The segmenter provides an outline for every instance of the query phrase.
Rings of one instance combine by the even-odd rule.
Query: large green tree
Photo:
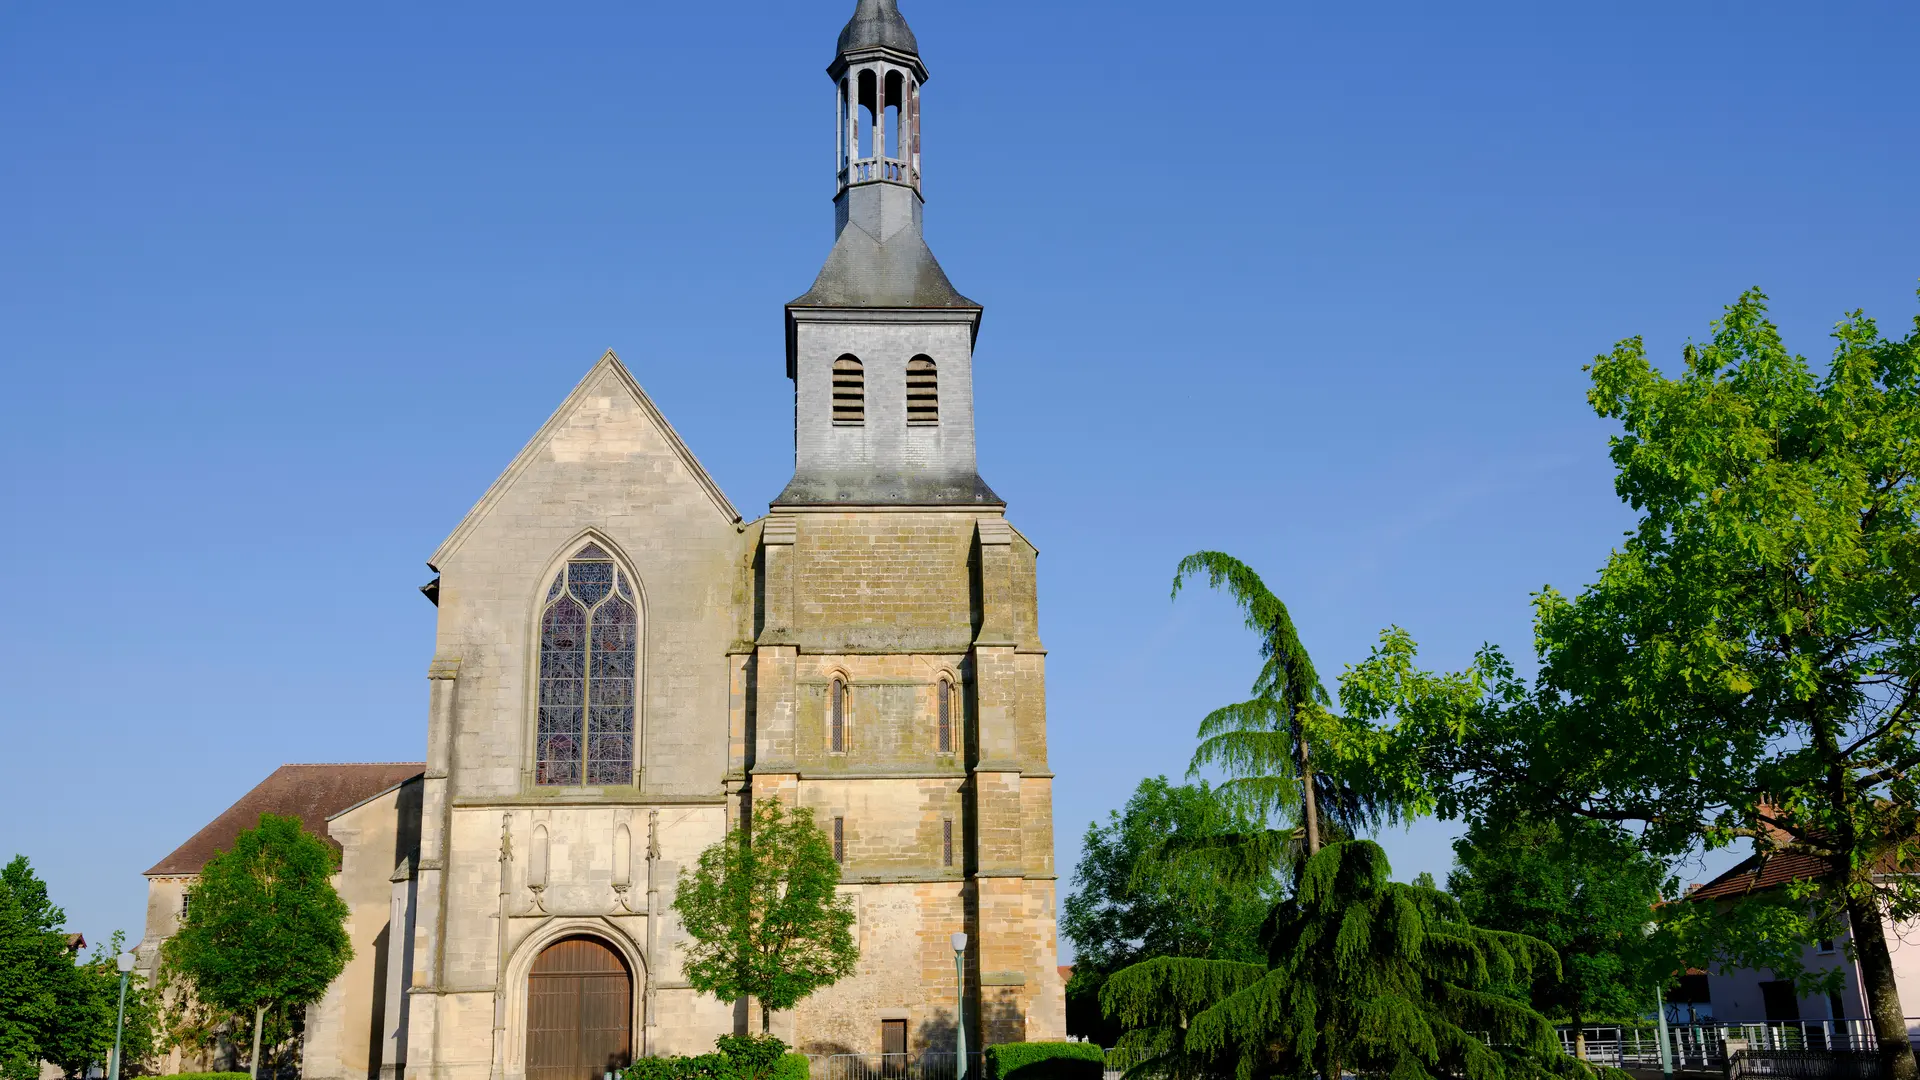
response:
[[[1428,886],[1393,882],[1384,852],[1368,840],[1327,844],[1301,866],[1293,896],[1273,907],[1266,925],[1267,955],[1263,963],[1160,957],[1116,972],[1101,991],[1102,1004],[1129,1029],[1119,1045],[1135,1076],[1259,1078],[1315,1076],[1335,1080],[1348,1073],[1411,1080],[1427,1077],[1465,1077],[1477,1080],[1544,1074],[1563,1067],[1547,1019],[1505,989],[1557,971],[1553,950],[1535,938],[1472,926],[1452,898]]]
[[[1645,853],[1630,835],[1610,823],[1520,817],[1497,822],[1479,821],[1454,845],[1455,866],[1448,878],[1448,890],[1473,925],[1527,934],[1553,945],[1562,963],[1558,977],[1534,980],[1530,995],[1535,1008],[1551,1018],[1573,1023],[1577,1034],[1588,1020],[1636,1018],[1650,1010],[1666,967],[1648,943],[1647,931],[1668,879],[1663,864]],[[1581,1057],[1585,1057],[1582,1038],[1575,1034]]]
[[[1258,930],[1282,889],[1274,874],[1241,874],[1219,865],[1198,843],[1242,834],[1258,826],[1223,804],[1209,784],[1173,785],[1164,776],[1142,780],[1122,811],[1111,812],[1106,822],[1089,824],[1073,879],[1073,887],[1063,904],[1059,930],[1074,949],[1074,972],[1067,988],[1069,1033],[1112,1045],[1121,1029],[1101,1016],[1097,993],[1110,973],[1155,956],[1195,957],[1256,962],[1264,957]]]
[[[751,997],[760,1005],[763,1034],[770,1028],[771,1011],[789,1009],[817,990],[854,973],[859,953],[851,931],[855,916],[851,900],[838,894],[839,870],[830,841],[814,821],[810,809],[786,809],[777,798],[756,799],[749,827],[735,826],[725,838],[703,850],[694,869],[681,871],[674,906],[691,938],[685,966],[686,979],[697,990],[729,1002]]]
[[[1592,364],[1591,406],[1623,427],[1610,443],[1618,493],[1640,516],[1592,585],[1571,598],[1547,589],[1535,602],[1539,678],[1529,685],[1491,648],[1468,671],[1445,677],[1416,669],[1411,640],[1396,630],[1341,686],[1349,716],[1390,722],[1390,730],[1329,732],[1348,776],[1449,814],[1490,819],[1515,812],[1631,824],[1649,851],[1668,856],[1748,839],[1761,849],[1810,855],[1827,873],[1791,891],[1771,919],[1694,919],[1721,961],[1795,970],[1799,944],[1848,928],[1879,1045],[1892,1080],[1917,1080],[1884,929],[1887,921],[1920,915],[1920,818],[1915,809],[1920,684],[1920,319],[1905,337],[1887,338],[1859,311],[1839,323],[1824,371],[1786,349],[1757,289],[1742,295],[1671,377],[1651,365],[1640,338],[1627,339]]]
[[[180,992],[176,997],[176,1008],[204,1007],[232,1014],[236,1023],[251,1028],[250,1073],[258,1076],[263,1034],[270,1013],[279,1015],[318,1000],[353,955],[345,924],[349,909],[329,880],[336,869],[336,854],[323,840],[305,831],[297,817],[263,814],[257,827],[240,833],[231,850],[220,852],[206,863],[192,889],[192,902],[178,932],[162,947],[162,961]]]
[[[51,902],[46,885],[36,876],[25,856],[19,854],[0,871],[0,1080],[36,1080],[41,1064],[57,1037],[64,1004],[71,998],[73,967],[62,932],[65,913]]]

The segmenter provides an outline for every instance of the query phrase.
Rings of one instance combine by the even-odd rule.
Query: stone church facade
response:
[[[412,1075],[447,1080],[587,1080],[624,1055],[699,1053],[748,1022],[747,1008],[696,994],[681,971],[686,936],[671,910],[678,873],[765,798],[808,809],[831,838],[857,912],[858,973],[774,1019],[774,1031],[808,1053],[952,1050],[956,1021],[952,933],[967,931],[965,1021],[970,1045],[1064,1037],[1064,994],[1055,959],[1055,881],[1042,648],[1037,632],[1035,552],[975,468],[971,367],[982,308],[953,289],[921,235],[919,115],[926,70],[894,0],[860,0],[831,66],[838,111],[836,241],[811,290],[786,306],[787,373],[795,389],[795,475],[762,518],[745,522],[614,354],[601,358],[431,558],[438,615],[424,765],[406,796],[366,805],[408,806],[405,828],[334,817],[346,867],[387,879],[354,909],[354,937],[382,960],[342,979],[384,979],[382,991],[340,984],[309,1014],[308,1077]],[[176,892],[187,877],[153,878]]]

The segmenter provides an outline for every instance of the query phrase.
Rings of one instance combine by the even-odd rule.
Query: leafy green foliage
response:
[[[855,917],[850,899],[838,895],[839,871],[830,842],[806,809],[786,810],[776,797],[755,803],[750,830],[736,826],[723,840],[702,851],[695,869],[681,873],[674,906],[693,942],[687,949],[686,979],[696,989],[727,1002],[750,996],[760,1002],[764,1033],[770,1025],[771,1011],[789,1009],[813,992],[853,973],[859,949],[850,932]]]
[[[0,871],[0,1080],[36,1080],[42,1058],[58,1036],[64,1000],[71,996],[72,967],[61,931],[65,921],[64,910],[52,904],[45,884],[37,878],[25,856],[19,854]]]
[[[1171,587],[1176,597],[1190,577],[1204,576],[1210,588],[1224,589],[1244,613],[1246,625],[1258,635],[1263,663],[1248,700],[1215,709],[1202,719],[1189,775],[1217,766],[1230,777],[1221,787],[1221,796],[1245,814],[1260,818],[1277,812],[1294,823],[1295,830],[1245,834],[1237,846],[1247,855],[1249,867],[1259,873],[1284,860],[1290,847],[1296,856],[1311,853],[1321,843],[1323,829],[1336,836],[1352,836],[1378,816],[1377,806],[1357,796],[1359,790],[1313,771],[1309,741],[1310,721],[1332,703],[1285,605],[1245,563],[1220,551],[1200,551],[1180,560]]]
[[[1264,964],[1159,957],[1112,975],[1101,994],[1102,1005],[1129,1029],[1116,1050],[1129,1064],[1128,1075],[1191,1077],[1235,1075],[1241,1078],[1317,1075],[1333,1080],[1348,1072],[1413,1080],[1434,1075],[1496,1080],[1552,1052],[1551,1029],[1541,1014],[1500,990],[1559,972],[1552,948],[1529,936],[1472,927],[1453,900],[1435,889],[1392,882],[1384,851],[1369,841],[1350,841],[1327,846],[1304,862],[1293,897],[1273,907],[1267,923],[1268,958]]]
[[[239,1072],[204,1072],[202,1073],[188,1073],[170,1074],[167,1080],[242,1080],[250,1074]]]
[[[180,928],[162,947],[162,963],[172,994],[175,1038],[206,1038],[224,1023],[236,1044],[250,1040],[253,1022],[262,1009],[283,1033],[289,1011],[319,999],[353,954],[345,926],[348,909],[331,884],[336,858],[324,841],[304,831],[298,818],[263,814],[257,827],[238,834],[232,850],[219,853],[204,866],[192,893],[193,901]],[[263,1034],[262,1046],[269,1049],[282,1041]]]
[[[64,910],[51,903],[46,885],[37,878],[24,856],[16,856],[0,873],[0,1079],[21,1080],[38,1077],[42,1060],[52,1062],[69,1075],[82,1075],[91,1064],[106,1065],[113,1046],[120,982],[117,960],[125,946],[125,933],[117,931],[85,962],[76,965],[66,945]],[[153,1050],[154,1004],[141,979],[134,975],[128,985],[123,1053],[129,1063],[149,1057]]]
[[[808,1080],[810,1063],[805,1055],[790,1053],[782,1040],[769,1035],[756,1037],[728,1035],[716,1039],[717,1052],[695,1056],[641,1058],[620,1073],[623,1080]]]
[[[1109,973],[1156,956],[1194,957],[1258,962],[1265,956],[1257,934],[1270,906],[1280,898],[1281,886],[1276,876],[1230,873],[1202,842],[1243,835],[1259,825],[1223,803],[1206,783],[1173,786],[1162,776],[1141,781],[1123,811],[1111,813],[1106,824],[1090,824],[1060,921],[1061,934],[1074,946],[1075,966],[1068,988],[1068,1032],[1111,1045],[1121,1032],[1100,1015],[1097,992]]]
[[[1768,908],[1726,919],[1681,905],[1691,958],[1800,973],[1799,960],[1777,934],[1809,942],[1848,922],[1879,1039],[1896,1080],[1915,1080],[1881,919],[1920,915],[1920,835],[1914,769],[1920,766],[1920,489],[1920,319],[1906,338],[1888,339],[1859,311],[1840,322],[1824,374],[1785,348],[1756,289],[1727,308],[1708,343],[1685,348],[1683,369],[1671,379],[1652,366],[1638,337],[1595,359],[1589,403],[1623,428],[1610,444],[1618,492],[1641,516],[1594,583],[1572,599],[1548,588],[1535,598],[1540,677],[1529,686],[1495,649],[1484,649],[1468,672],[1440,676],[1415,669],[1411,639],[1391,630],[1374,656],[1341,681],[1348,715],[1387,726],[1332,732],[1342,773],[1383,797],[1431,805],[1444,815],[1494,820],[1516,812],[1634,824],[1646,849],[1665,857],[1750,839],[1763,851],[1796,851],[1830,867],[1830,875],[1762,901]]]
[[[1105,1053],[1098,1045],[1084,1042],[1018,1042],[988,1046],[984,1053],[986,1080],[1100,1080],[1105,1066]]]
[[[71,968],[71,988],[65,996],[60,1023],[43,1056],[70,1076],[82,1076],[92,1064],[104,1065],[110,1060],[120,1002],[121,976],[116,963],[125,948],[125,932],[116,930],[84,963]],[[123,1061],[132,1064],[152,1057],[156,1049],[157,1005],[141,974],[129,975],[125,1001],[124,1029],[121,1036]]]
[[[1530,992],[1534,1008],[1552,1018],[1581,1024],[1591,1020],[1636,1018],[1650,1009],[1663,974],[1674,969],[1649,947],[1646,932],[1667,881],[1664,867],[1615,826],[1591,821],[1556,822],[1522,817],[1499,823],[1479,821],[1455,846],[1455,866],[1447,885],[1467,919],[1476,926],[1527,934],[1553,945],[1561,961],[1560,977],[1534,980]]]

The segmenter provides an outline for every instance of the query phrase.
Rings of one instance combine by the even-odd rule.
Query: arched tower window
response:
[[[938,681],[936,688],[937,738],[938,751],[942,753],[952,753],[954,744],[953,705],[952,683],[947,679],[943,678]]]
[[[865,396],[863,367],[859,359],[851,355],[844,355],[834,362],[832,376],[832,419],[835,424],[863,424]]]
[[[939,421],[937,370],[934,360],[924,355],[917,355],[908,361],[906,372],[906,394],[907,420],[910,425],[937,425]]]
[[[633,783],[638,611],[631,583],[603,548],[590,542],[571,558],[550,587],[541,613],[536,783],[544,785],[617,785]]]
[[[831,681],[829,692],[830,699],[829,746],[830,752],[843,754],[846,750],[846,718],[847,692],[845,682],[838,677]]]

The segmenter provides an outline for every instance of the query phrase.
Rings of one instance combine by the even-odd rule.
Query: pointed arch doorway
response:
[[[529,973],[526,1057],[526,1080],[599,1080],[609,1070],[623,1068],[632,1061],[633,976],[623,958],[611,946],[591,937],[568,937],[543,949]]]

